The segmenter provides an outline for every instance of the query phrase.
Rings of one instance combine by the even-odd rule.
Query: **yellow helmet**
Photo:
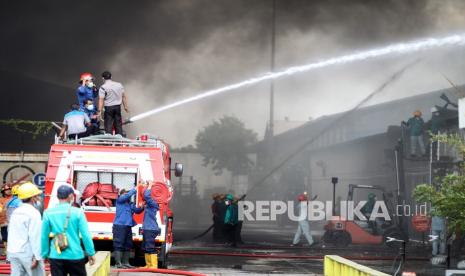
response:
[[[18,189],[20,185],[21,184],[16,184],[18,185],[14,185],[11,189],[12,196],[13,195],[18,195]]]
[[[26,183],[20,185],[18,189],[17,188],[18,197],[20,200],[30,198],[37,195],[39,195],[43,192],[41,190],[37,188],[37,186],[30,182],[26,182]]]

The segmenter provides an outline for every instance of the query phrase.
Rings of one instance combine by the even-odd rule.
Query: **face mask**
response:
[[[230,205],[230,202],[229,201],[225,201],[226,206],[227,205]]]
[[[94,105],[92,104],[88,105],[86,108],[88,109],[86,110],[92,111],[94,109]]]
[[[90,88],[94,87],[94,86],[93,82],[89,82],[85,85],[88,85],[86,86]]]

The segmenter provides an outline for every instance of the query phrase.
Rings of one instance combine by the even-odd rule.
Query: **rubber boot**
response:
[[[114,251],[115,267],[118,268],[126,268],[122,265],[121,260],[122,256],[122,252],[120,251]]]
[[[151,267],[151,263],[150,254],[147,254],[147,253],[143,256],[145,257],[145,261],[146,265],[143,267],[141,268],[149,268]]]
[[[130,256],[130,252],[129,251],[125,251],[123,252],[122,253],[122,266],[126,268],[134,268],[134,266],[130,265],[129,260]]]
[[[158,267],[158,258],[157,254],[150,254],[150,260],[151,264],[150,268],[152,268],[157,269]]]

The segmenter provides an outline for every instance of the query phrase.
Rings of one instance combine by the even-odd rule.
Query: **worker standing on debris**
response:
[[[227,194],[225,198],[225,202],[226,208],[224,219],[224,230],[225,236],[227,241],[230,246],[235,247],[237,246],[236,235],[236,229],[238,222],[238,209],[237,202],[234,202],[234,196],[231,194]]]
[[[45,275],[43,262],[41,254],[41,243],[40,239],[41,229],[41,216],[39,212],[34,206],[41,201],[40,195],[43,193],[37,186],[29,182],[21,185],[18,189],[18,198],[24,203],[18,207],[12,215],[9,224],[9,233],[7,251],[7,257],[11,264],[11,275],[16,275],[20,276],[24,275],[33,276]]]
[[[155,241],[156,237],[160,234],[160,229],[156,219],[156,215],[159,209],[159,204],[151,197],[152,189],[154,183],[150,182],[147,188],[144,192],[145,208],[142,227],[143,231],[143,237],[142,248],[145,253],[146,268],[158,268],[158,264],[157,251]]]
[[[115,218],[113,222],[113,241],[115,264],[115,268],[134,268],[129,263],[130,251],[133,247],[132,234],[132,227],[137,224],[133,218],[133,213],[140,214],[145,208],[139,208],[135,206],[135,203],[131,202],[131,198],[136,194],[136,189],[132,189],[129,191],[122,189],[118,198],[116,201],[116,211]]]
[[[296,246],[299,244],[301,235],[303,233],[308,243],[308,246],[312,246],[314,241],[312,236],[310,232],[310,229],[308,219],[308,196],[304,193],[305,194],[300,194],[297,198],[299,203],[298,207],[299,211],[298,222],[298,227],[296,232],[292,243],[291,246]]]
[[[99,114],[104,108],[104,124],[106,133],[113,133],[113,126],[115,130],[115,134],[123,135],[122,125],[121,104],[127,113],[129,112],[127,101],[124,88],[122,84],[112,80],[112,75],[110,71],[106,71],[102,73],[102,77],[105,83],[100,87],[99,92]]]
[[[50,271],[53,276],[63,276],[68,275],[85,276],[86,272],[85,265],[88,259],[89,264],[93,265],[95,261],[94,257],[95,253],[94,245],[89,231],[87,221],[84,212],[79,208],[73,207],[74,195],[77,193],[69,184],[59,186],[57,190],[57,196],[60,203],[44,211],[41,238],[41,249],[42,258],[50,260]],[[81,241],[83,245],[88,258],[85,256]],[[49,238],[52,234],[52,239]]]
[[[11,187],[9,184],[5,184],[2,188],[1,190],[2,196],[0,199],[0,225],[2,240],[3,246],[3,250],[2,255],[6,255],[7,242],[8,232],[7,208],[7,204],[8,202],[12,197],[11,191]]]
[[[444,126],[442,119],[441,121],[439,114],[440,116],[439,109],[438,111],[437,107],[432,107],[431,110],[432,115],[431,120],[431,133],[435,135],[439,134],[439,132]]]
[[[81,74],[79,83],[80,85],[77,89],[76,93],[77,95],[77,100],[80,105],[80,109],[84,109],[84,101],[88,99],[93,100],[96,96],[97,92],[97,88],[93,82],[94,79],[91,73],[84,73],[82,74]]]
[[[78,104],[71,104],[71,111],[64,115],[63,127],[59,135],[64,140],[65,136],[66,131],[70,140],[75,139],[86,137],[91,133],[91,122],[89,117],[82,110],[81,112]]]
[[[439,110],[435,106],[431,108],[431,113],[432,113],[430,129],[432,135],[436,135],[440,134],[440,130],[444,127],[444,123],[440,116]],[[433,140],[432,143],[431,141],[433,159],[436,159],[438,155],[438,141]]]
[[[403,122],[401,122],[409,128],[410,140],[411,157],[415,157],[416,156],[416,152],[417,144],[419,145],[421,154],[422,155],[424,156],[426,154],[425,147],[423,139],[424,125],[424,120],[422,119],[422,115],[421,111],[417,110],[413,113],[413,117],[410,118],[407,122],[408,123]]]

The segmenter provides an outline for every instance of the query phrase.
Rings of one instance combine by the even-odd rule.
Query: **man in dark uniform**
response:
[[[146,268],[158,268],[157,248],[156,250],[155,240],[160,233],[160,229],[157,222],[156,216],[159,209],[158,203],[151,197],[151,192],[154,184],[152,181],[148,186],[144,193],[144,199],[146,204],[145,209],[142,228],[143,230],[143,237],[142,248],[145,253]]]
[[[136,194],[136,189],[131,189],[128,193],[125,189],[121,189],[120,195],[116,201],[116,214],[113,223],[113,242],[115,262],[115,268],[133,268],[129,263],[130,250],[133,248],[132,235],[132,227],[136,225],[136,223],[133,218],[133,213],[139,214],[145,209],[142,207],[138,209],[132,201],[131,203],[131,197]]]

